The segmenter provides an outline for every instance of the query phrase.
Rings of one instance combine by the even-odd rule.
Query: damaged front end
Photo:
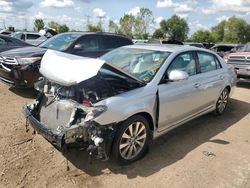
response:
[[[85,149],[92,155],[104,160],[108,160],[109,153],[115,130],[114,124],[106,125],[100,125],[93,120],[107,110],[107,106],[95,106],[91,103],[99,99],[96,93],[92,91],[79,90],[77,87],[67,87],[52,83],[47,80],[41,80],[35,85],[36,89],[40,91],[39,97],[32,103],[23,107],[23,112],[28,121],[36,131],[53,144],[61,148],[65,146],[72,146],[70,145],[78,146]]]

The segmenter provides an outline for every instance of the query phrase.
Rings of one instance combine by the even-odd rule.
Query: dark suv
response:
[[[37,81],[40,76],[39,71],[40,63],[43,56],[47,49],[51,49],[64,52],[81,56],[88,57],[96,58],[115,48],[122,46],[129,45],[133,44],[132,40],[122,35],[113,34],[109,33],[97,32],[69,32],[54,36],[36,47],[27,47],[6,51],[0,54],[0,80],[9,85],[20,87],[33,87],[35,81]]]

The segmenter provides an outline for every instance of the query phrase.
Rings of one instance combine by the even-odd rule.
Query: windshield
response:
[[[245,52],[250,52],[250,43],[248,43],[243,47],[242,51]]]
[[[54,50],[63,51],[67,49],[79,36],[79,34],[68,34],[70,33],[66,34],[57,35],[51,38],[39,45],[39,47],[44,48],[52,49]]]
[[[21,40],[24,40],[24,34],[22,33],[14,33],[10,35],[13,37]]]
[[[166,59],[170,54],[170,52],[160,51],[142,49],[128,48],[118,48],[118,49],[111,51],[100,58],[104,60],[112,65],[133,76],[139,80],[147,83],[151,81],[156,74],[159,69],[165,61]]]

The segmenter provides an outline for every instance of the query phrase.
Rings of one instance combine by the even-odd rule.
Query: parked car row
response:
[[[47,40],[38,46],[36,48],[35,46],[27,47],[6,51],[0,54],[0,80],[4,81],[4,82],[17,87],[33,87],[35,82],[37,81],[40,76],[39,69],[41,60],[43,56],[47,49],[51,49],[80,56],[96,58],[113,49],[121,46],[128,45],[132,44],[132,40],[124,36],[120,35],[105,33],[78,32],[69,32],[67,33],[59,34]]]
[[[227,107],[228,100],[233,91],[236,81],[236,75],[233,67],[226,63],[218,54],[206,49],[185,45],[163,44],[151,44],[133,45],[132,40],[124,36],[110,33],[72,32],[57,35],[37,46],[27,47],[6,51],[0,54],[0,76],[1,80],[13,86],[34,87],[39,93],[35,101],[30,104],[24,105],[23,112],[25,117],[34,130],[59,148],[67,148],[73,145],[85,149],[90,155],[106,161],[111,155],[118,162],[122,164],[129,164],[143,157],[148,149],[150,142],[177,127],[204,114],[212,112],[217,115],[222,115]]]

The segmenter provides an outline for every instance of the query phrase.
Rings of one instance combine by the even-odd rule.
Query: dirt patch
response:
[[[60,152],[39,135],[33,135],[31,131],[25,132],[25,119],[21,113],[21,109],[24,104],[32,100],[35,96],[36,92],[32,90],[24,90],[10,89],[6,86],[0,83],[0,187],[94,187],[208,187],[250,187],[250,98],[249,94],[250,90],[250,82],[245,82],[241,81],[238,85],[229,104],[227,111],[222,117],[215,117],[209,114],[192,121],[178,128],[164,136],[154,141],[148,154],[141,160],[129,166],[121,167],[111,162],[103,162],[93,159],[90,161],[87,152],[72,149],[67,156],[69,162],[70,170],[66,171],[66,160],[62,153]]]

